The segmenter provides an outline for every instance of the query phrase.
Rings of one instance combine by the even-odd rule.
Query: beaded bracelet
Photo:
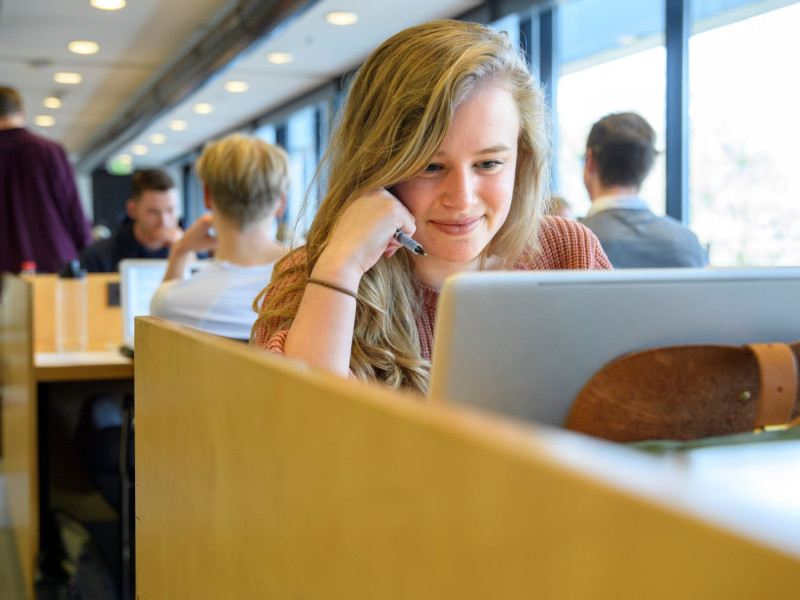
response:
[[[358,300],[358,295],[352,291],[346,288],[315,278],[308,278],[307,283],[315,284],[335,290],[342,293],[350,296],[357,300]]]

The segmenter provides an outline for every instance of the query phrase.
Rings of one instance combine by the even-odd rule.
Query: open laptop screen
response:
[[[123,321],[122,325],[123,335],[123,352],[129,354],[133,352],[134,344],[134,317],[150,315],[150,302],[155,292],[162,282],[168,263],[167,259],[126,259],[119,262],[120,280],[120,300]]]
[[[602,366],[627,353],[659,346],[690,344],[740,344],[800,341],[800,268],[758,268],[754,269],[670,269],[599,271],[488,272],[459,274],[447,280],[440,295],[431,376],[431,397],[457,401],[518,417],[560,426],[565,421],[572,403],[584,385]]]

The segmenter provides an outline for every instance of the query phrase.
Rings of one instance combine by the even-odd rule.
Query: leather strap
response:
[[[784,424],[789,421],[794,407],[798,382],[798,371],[795,356],[788,344],[780,343],[768,343],[766,344],[752,344],[747,347],[754,353],[759,367],[760,389],[759,405],[756,417],[755,427]]]

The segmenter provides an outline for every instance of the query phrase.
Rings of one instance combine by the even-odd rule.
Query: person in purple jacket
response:
[[[70,163],[64,150],[60,145],[30,132],[24,127],[25,117],[21,95],[13,88],[0,86],[0,270],[19,274],[23,262],[34,262],[37,272],[49,273],[59,271],[67,262],[77,258],[81,249],[92,241],[90,226],[83,212]]]

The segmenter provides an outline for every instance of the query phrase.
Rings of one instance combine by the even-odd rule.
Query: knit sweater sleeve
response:
[[[529,268],[533,270],[557,270],[562,269],[585,270],[606,270],[612,268],[610,263],[597,238],[588,228],[577,222],[560,217],[547,216],[543,220],[539,232],[540,253],[532,258]]]
[[[262,321],[252,330],[250,344],[260,348],[277,354],[284,355],[284,348],[291,321],[295,317],[292,315],[287,325],[287,319],[277,319],[270,321]],[[271,283],[267,286],[267,290],[259,309],[262,309],[284,290],[301,280],[301,274],[297,271],[279,276],[282,273],[305,262],[306,256],[305,248],[299,248],[283,262],[275,267]],[[279,308],[290,301],[292,297],[288,296],[273,308]],[[353,370],[348,370],[348,379],[357,380]],[[299,294],[304,294],[304,287],[295,292]]]
[[[288,327],[283,319],[274,319],[259,322],[254,328],[251,334],[251,345],[279,354],[283,354],[285,341],[288,333]],[[287,259],[277,266],[271,282],[267,287],[259,309],[260,311],[285,289],[298,282],[302,276],[297,272],[289,273],[284,272],[305,261],[305,248],[297,250]],[[285,297],[280,305],[287,304],[291,298]],[[302,289],[296,293],[302,294]]]

